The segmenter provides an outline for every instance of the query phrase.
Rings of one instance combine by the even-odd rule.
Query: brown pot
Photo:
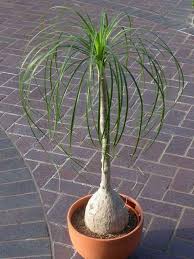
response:
[[[72,224],[71,219],[72,221],[72,216],[76,210],[86,205],[91,195],[88,195],[76,201],[70,208],[68,212],[67,218],[69,233],[72,242],[74,247],[81,256],[86,259],[125,259],[129,256],[133,254],[137,247],[140,241],[143,225],[143,212],[138,202],[131,198],[126,196],[122,195],[121,196],[125,202],[127,207],[133,210],[136,214],[138,219],[138,223],[135,229],[128,233],[121,236],[115,238],[105,239],[101,239],[89,237],[77,231]]]

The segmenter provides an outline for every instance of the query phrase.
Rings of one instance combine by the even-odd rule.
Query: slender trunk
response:
[[[100,187],[107,190],[111,188],[110,175],[110,140],[109,131],[110,123],[108,117],[107,119],[108,113],[107,109],[108,101],[108,92],[106,78],[104,72],[103,77],[99,76],[100,96],[100,131],[102,147],[101,168],[101,182]]]
[[[100,130],[102,150],[102,156],[101,161],[102,165],[101,172],[101,182],[100,187],[92,196],[88,202],[85,211],[85,215],[84,219],[86,225],[92,232],[100,234],[106,234],[119,233],[127,226],[128,222],[128,211],[118,193],[114,191],[111,187],[110,172],[110,123],[108,111],[108,94],[107,83],[105,73],[99,73],[98,80],[99,78],[100,104]]]

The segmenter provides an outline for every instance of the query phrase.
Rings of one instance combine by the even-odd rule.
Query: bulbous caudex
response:
[[[112,188],[108,189],[103,189],[101,186],[96,193],[91,197],[86,207],[85,214],[85,224],[92,232],[103,235],[108,234],[113,234],[121,232],[127,226],[129,218],[128,211],[123,201],[120,197],[117,192],[115,192]]]

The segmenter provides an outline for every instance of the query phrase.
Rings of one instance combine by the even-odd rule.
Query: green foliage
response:
[[[134,150],[134,154],[136,151],[141,139],[152,130],[155,132],[154,141],[158,135],[162,127],[166,112],[166,98],[167,80],[165,74],[165,66],[157,56],[162,57],[168,55],[172,65],[177,69],[178,86],[179,90],[178,97],[181,93],[184,85],[184,80],[181,67],[173,53],[166,43],[158,36],[154,33],[143,30],[138,30],[133,27],[131,19],[127,14],[122,13],[110,19],[106,12],[101,12],[98,24],[87,15],[83,15],[76,11],[72,11],[73,15],[72,24],[63,23],[61,19],[57,22],[51,22],[47,27],[43,27],[32,39],[29,44],[30,48],[22,65],[21,72],[19,89],[24,111],[32,128],[35,126],[41,131],[34,118],[33,108],[30,101],[31,85],[35,83],[39,74],[40,70],[44,71],[44,79],[41,86],[38,86],[44,102],[49,129],[49,136],[52,138],[57,130],[58,125],[63,121],[63,115],[62,111],[66,101],[66,97],[70,92],[74,94],[74,102],[72,106],[70,125],[68,129],[69,143],[71,147],[73,137],[78,107],[81,101],[81,95],[84,94],[85,98],[84,103],[85,115],[84,117],[90,139],[94,143],[94,132],[100,144],[103,136],[100,132],[100,98],[99,82],[102,78],[106,79],[107,89],[107,101],[106,105],[107,111],[106,126],[111,137],[111,142],[114,147],[118,144],[128,123],[132,119],[137,121],[132,131],[137,136]],[[153,101],[149,106],[145,101],[145,95],[146,89],[151,91],[153,95]],[[65,32],[63,25],[70,28],[74,33]],[[65,8],[57,7],[56,9],[63,10],[69,14],[71,11]],[[63,151],[68,153],[64,148]]]

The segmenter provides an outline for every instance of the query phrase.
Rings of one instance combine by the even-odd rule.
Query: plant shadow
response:
[[[146,233],[142,239],[140,245],[136,251],[133,255],[128,257],[128,259],[179,259],[183,258],[194,259],[194,227],[190,226],[192,227],[184,228],[177,229],[174,235],[174,228],[169,228],[158,230],[151,230]]]

